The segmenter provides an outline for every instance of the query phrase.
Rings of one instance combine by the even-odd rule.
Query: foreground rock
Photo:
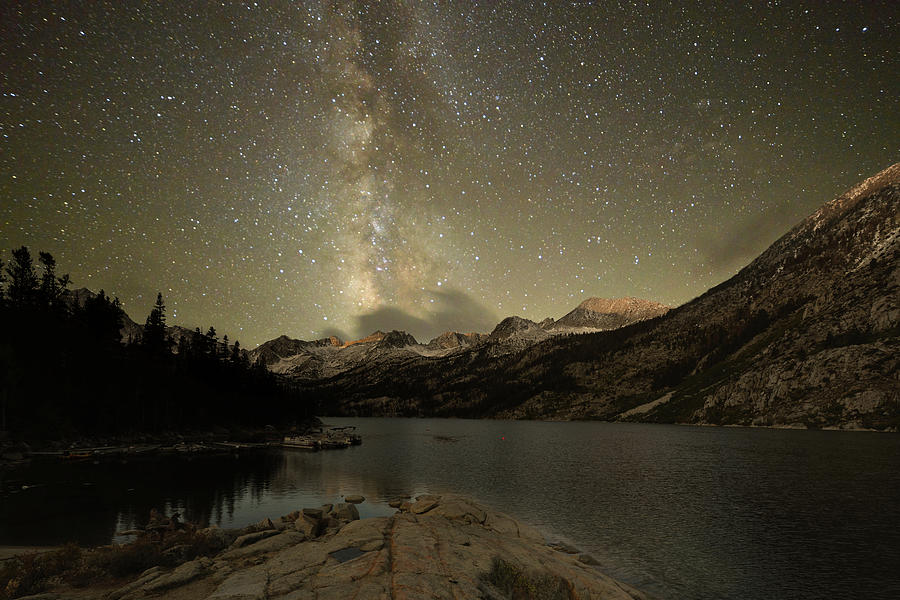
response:
[[[515,597],[543,597],[547,590],[566,598],[644,599],[644,594],[595,570],[590,556],[569,554],[547,545],[541,534],[509,517],[482,507],[467,498],[429,496],[416,499],[391,517],[355,520],[345,504],[326,512],[319,509],[307,510],[282,517],[281,523],[293,521],[294,527],[255,538],[245,537],[214,558],[201,558],[171,570],[153,569],[134,582],[96,597],[105,599],[176,598],[206,598],[213,600],[390,598],[395,599],[487,599]]]

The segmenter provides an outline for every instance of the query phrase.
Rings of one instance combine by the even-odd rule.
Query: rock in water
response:
[[[335,518],[344,521],[358,520],[360,518],[358,510],[354,504],[346,503],[339,503],[334,508],[332,513]]]

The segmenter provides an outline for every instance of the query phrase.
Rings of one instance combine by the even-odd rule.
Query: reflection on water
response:
[[[0,503],[0,544],[51,544],[73,539],[86,543],[107,543],[115,531],[143,523],[152,507],[181,510],[192,521],[236,527],[358,493],[368,498],[359,508],[363,517],[391,513],[385,503],[394,497],[425,492],[466,494],[537,526],[553,539],[562,539],[593,553],[605,570],[663,598],[900,598],[900,436],[883,434],[729,429],[594,423],[549,423],[457,420],[332,419],[332,425],[356,424],[364,438],[363,446],[328,452],[279,451],[231,457],[92,465],[39,464],[3,475]]]
[[[146,524],[151,507],[180,512],[185,518],[198,523],[232,523],[246,503],[263,503],[272,474],[278,470],[284,458],[277,454],[259,453],[238,458],[220,457],[142,459],[126,463],[114,462],[94,464],[89,462],[36,461],[27,468],[6,473],[2,479],[3,501],[0,510],[0,544],[55,544],[73,541],[85,544],[108,543],[116,531]]]

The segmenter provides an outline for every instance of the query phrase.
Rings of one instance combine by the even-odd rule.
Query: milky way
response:
[[[444,330],[487,330],[503,316],[560,317],[588,296],[637,296],[677,306],[730,276],[815,207],[900,158],[900,76],[897,3],[698,3],[672,9],[655,3],[285,2],[249,4],[106,2],[85,3],[9,2],[0,7],[0,249],[27,245],[52,252],[77,285],[118,295],[134,319],[143,321],[159,289],[166,299],[171,323],[216,328],[249,347],[281,334],[309,339],[332,333],[351,338],[379,329],[404,328],[425,341]]]

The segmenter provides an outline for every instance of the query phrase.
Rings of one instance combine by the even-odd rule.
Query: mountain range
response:
[[[296,354],[273,352],[269,367],[302,384],[305,392],[322,414],[492,417],[503,418],[579,419],[796,427],[897,428],[900,423],[900,268],[900,162],[857,185],[803,220],[733,277],[686,304],[670,310],[644,301],[591,299],[557,321],[534,322],[516,317],[505,319],[487,336],[448,333],[422,346],[400,332],[370,336],[371,340],[334,351],[337,346],[299,346]],[[342,353],[350,360],[336,362],[332,357]],[[252,352],[267,353],[270,342]]]
[[[664,314],[670,308],[661,304],[634,298],[611,300],[591,298],[557,321],[549,318],[539,323],[516,316],[505,318],[490,333],[462,332],[448,331],[424,344],[420,343],[411,335],[403,331],[375,332],[361,339],[346,342],[333,337],[310,341],[298,340],[283,336],[269,341],[248,352],[251,362],[261,361],[270,370],[296,381],[316,381],[336,376],[355,369],[377,367],[379,371],[388,371],[416,358],[435,360],[472,350],[486,353],[493,357],[507,355],[556,336],[567,334],[604,331]]]
[[[550,317],[538,323],[516,316],[507,317],[488,333],[448,331],[424,344],[403,331],[377,331],[362,339],[347,341],[332,337],[309,341],[280,336],[246,353],[291,384],[320,415],[481,417],[570,420],[574,419],[784,427],[899,429],[900,418],[900,162],[862,182],[800,222],[733,277],[677,308],[635,298],[590,298],[556,321]],[[141,327],[126,317],[122,327],[123,341],[140,337]],[[74,302],[83,303],[90,290],[69,291]],[[177,326],[168,329],[173,339],[190,331]]]

